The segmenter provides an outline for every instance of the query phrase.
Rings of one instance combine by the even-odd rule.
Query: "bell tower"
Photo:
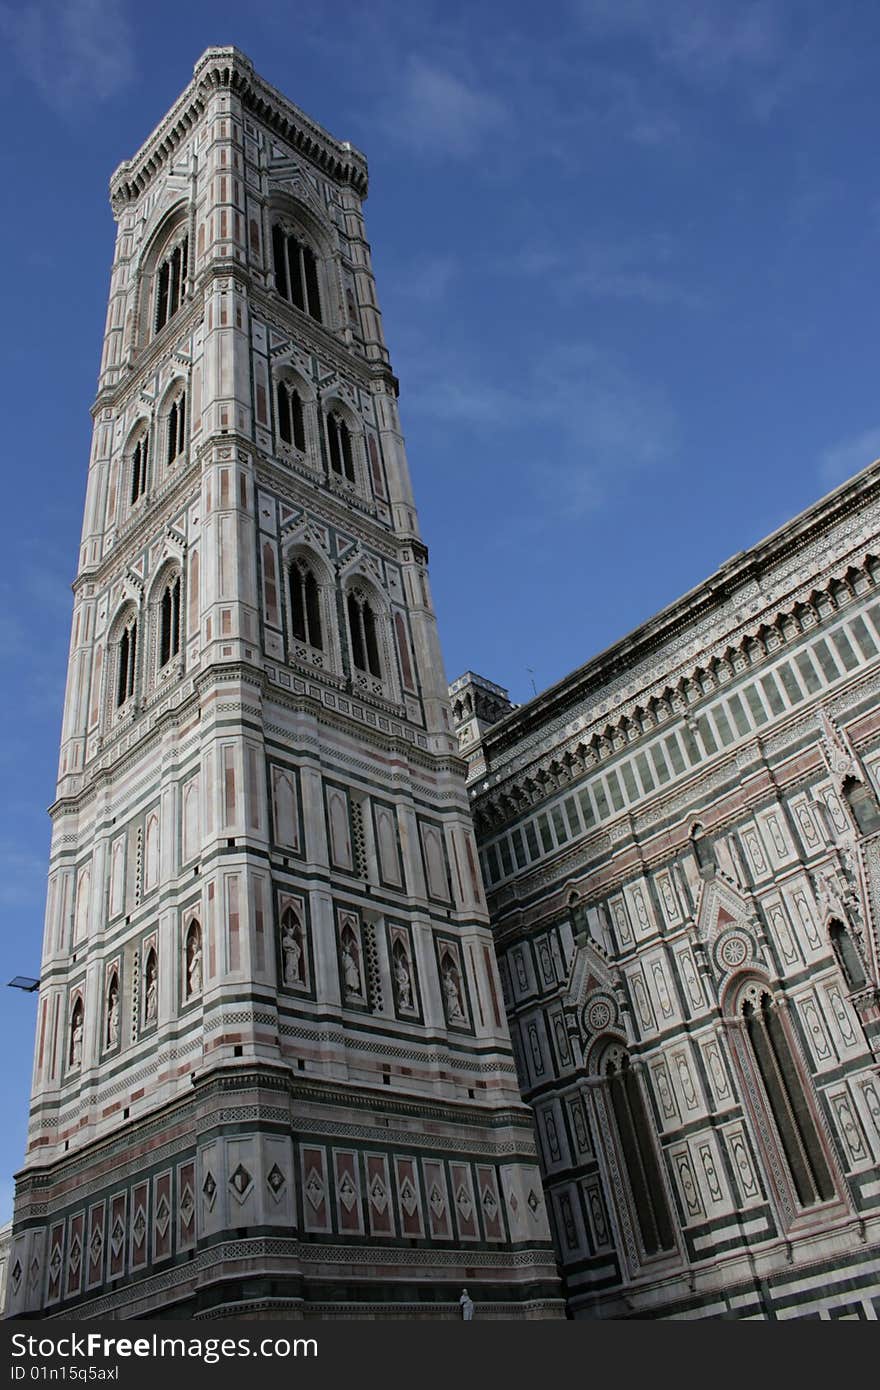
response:
[[[561,1305],[529,1113],[519,1097],[429,587],[363,219],[367,165],[262,80],[235,48],[205,52],[188,87],[136,156],[113,174],[110,194],[118,230],[97,399],[74,608],[51,855],[27,1156],[17,1182],[7,1313],[14,1317],[264,1316],[457,1316],[462,1285],[489,1317],[559,1317]]]

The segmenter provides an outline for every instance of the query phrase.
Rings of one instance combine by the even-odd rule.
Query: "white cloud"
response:
[[[507,501],[527,507],[531,524],[578,520],[602,507],[617,484],[634,474],[666,465],[679,441],[676,414],[661,389],[632,375],[626,368],[589,342],[560,345],[534,356],[535,365],[511,386],[479,381],[480,373],[461,361],[422,361],[418,379],[406,387],[407,412],[481,431],[490,430],[495,441],[505,437],[510,483]],[[481,444],[477,437],[472,441],[475,455]]]
[[[766,3],[730,4],[728,0],[701,0],[698,5],[691,0],[583,0],[580,11],[588,30],[599,36],[633,38],[649,46],[659,60],[691,79],[716,81],[738,68],[764,67],[777,61],[782,47],[781,24],[774,5]]]
[[[829,487],[835,487],[880,457],[880,425],[867,430],[856,436],[827,448],[820,457],[819,468],[819,475],[822,482]]]
[[[674,271],[674,247],[667,237],[655,236],[614,242],[582,240],[572,245],[530,246],[497,268],[511,273],[537,277],[555,282],[557,290],[567,296],[574,290],[598,299],[627,300],[662,306],[678,305],[690,308],[698,307],[704,302],[702,294],[678,280]]]
[[[21,69],[38,90],[47,104],[59,113],[68,117],[84,106],[94,106],[114,96],[131,81],[134,71],[134,41],[125,0],[29,0],[23,5],[0,4],[0,34],[12,50]]]
[[[399,143],[421,153],[458,158],[469,157],[489,139],[504,130],[509,120],[508,112],[500,100],[488,92],[456,75],[450,69],[435,65],[414,54],[404,63],[401,84],[391,95],[383,110],[382,121],[388,135]]]

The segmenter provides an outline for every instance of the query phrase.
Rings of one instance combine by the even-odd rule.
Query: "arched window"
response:
[[[302,452],[306,449],[303,406],[299,393],[289,382],[281,380],[277,387],[277,404],[279,433],[282,440]]]
[[[116,694],[116,707],[120,708],[134,695],[137,652],[137,620],[133,614],[123,628],[118,641],[117,685]]]
[[[382,669],[380,660],[375,617],[373,609],[365,595],[359,591],[349,592],[347,603],[352,659],[355,667],[380,679],[382,678]]]
[[[292,632],[294,638],[322,651],[324,646],[321,619],[319,589],[313,571],[306,561],[297,557],[291,562],[289,576]]]
[[[275,224],[272,233],[273,255],[276,288],[282,296],[301,310],[321,323],[322,317],[316,258],[311,248],[292,234],[286,232],[280,224]]]
[[[188,266],[188,237],[184,237],[165,257],[157,267],[155,281],[156,288],[155,331],[161,330],[177,311],[185,297]]]
[[[697,823],[691,828],[690,837],[693,850],[701,874],[705,877],[714,877],[717,866],[717,861],[714,848],[711,841],[707,838],[701,824]]]
[[[849,991],[865,988],[866,980],[865,972],[857,948],[845,926],[840,921],[834,920],[829,925],[829,936]]]
[[[800,1073],[783,1026],[769,992],[752,988],[742,1007],[747,1039],[769,1106],[800,1204],[805,1207],[833,1199],[835,1191],[814,1118],[809,1107]]]
[[[605,1056],[604,1072],[646,1255],[654,1255],[674,1248],[675,1244],[670,1213],[659,1169],[652,1132],[638,1079],[631,1067],[629,1057],[621,1047],[614,1046]]]
[[[131,458],[131,478],[130,501],[133,506],[145,492],[147,484],[147,468],[149,437],[148,432],[141,435],[134,447]]]
[[[167,582],[162,593],[159,611],[159,668],[163,668],[170,660],[180,652],[180,612],[181,584],[180,575],[176,574]]]
[[[880,808],[869,784],[850,777],[843,782],[842,792],[859,832],[864,835],[870,834],[880,828]]]
[[[354,484],[355,478],[351,437],[349,429],[344,419],[333,411],[326,416],[328,448],[331,469],[338,475]]]
[[[185,393],[181,393],[173,402],[168,413],[167,424],[167,455],[166,462],[169,466],[183,453],[185,445],[186,399]]]

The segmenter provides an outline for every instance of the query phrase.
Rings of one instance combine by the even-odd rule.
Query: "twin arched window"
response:
[[[352,483],[356,482],[355,477],[351,435],[346,422],[338,413],[331,411],[326,418],[327,436],[330,466],[337,475]]]
[[[752,985],[742,1006],[742,1014],[750,1052],[768,1104],[800,1205],[807,1207],[833,1199],[836,1193],[815,1120],[809,1105],[802,1077],[779,1014],[768,991]]]
[[[116,708],[120,708],[134,695],[137,656],[138,626],[136,617],[132,615],[123,627],[118,643],[117,685],[116,692]]]
[[[672,1221],[658,1163],[652,1132],[638,1079],[623,1048],[613,1045],[605,1055],[603,1070],[623,1156],[627,1171],[637,1218],[646,1254],[651,1256],[675,1248]]]
[[[322,322],[322,315],[316,256],[311,248],[277,223],[272,230],[272,238],[275,284],[279,294],[318,322]]]
[[[291,613],[292,636],[318,650],[324,649],[319,590],[318,584],[311,566],[303,559],[295,557],[290,566],[289,582]]]
[[[382,679],[382,667],[380,657],[375,613],[368,599],[361,590],[354,590],[348,593],[347,605],[352,661],[356,668],[377,678]]]
[[[186,410],[186,394],[182,392],[172,403],[169,410],[167,420],[167,453],[166,462],[169,466],[184,452],[185,444]]]
[[[180,607],[181,581],[179,573],[170,578],[163,590],[159,607],[159,641],[158,664],[161,670],[180,650]]]
[[[277,404],[279,433],[282,440],[302,452],[306,450],[303,402],[297,389],[287,380],[279,380],[277,388]]]
[[[149,432],[145,431],[139,437],[133,448],[130,464],[130,476],[131,480],[130,495],[130,502],[132,506],[146,493],[149,443]]]
[[[185,296],[188,267],[188,237],[184,236],[157,266],[155,279],[156,295],[154,326],[155,332],[159,332],[178,310]]]

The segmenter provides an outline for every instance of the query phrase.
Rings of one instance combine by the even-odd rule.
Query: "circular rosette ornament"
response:
[[[596,1036],[616,1025],[618,1021],[618,1015],[617,1004],[612,994],[602,991],[594,991],[587,998],[583,1007],[581,1016],[582,1024],[585,1036]]]
[[[751,962],[754,954],[752,940],[746,932],[740,929],[733,928],[721,933],[714,946],[714,955],[716,963],[720,970],[727,973],[732,973]]]

